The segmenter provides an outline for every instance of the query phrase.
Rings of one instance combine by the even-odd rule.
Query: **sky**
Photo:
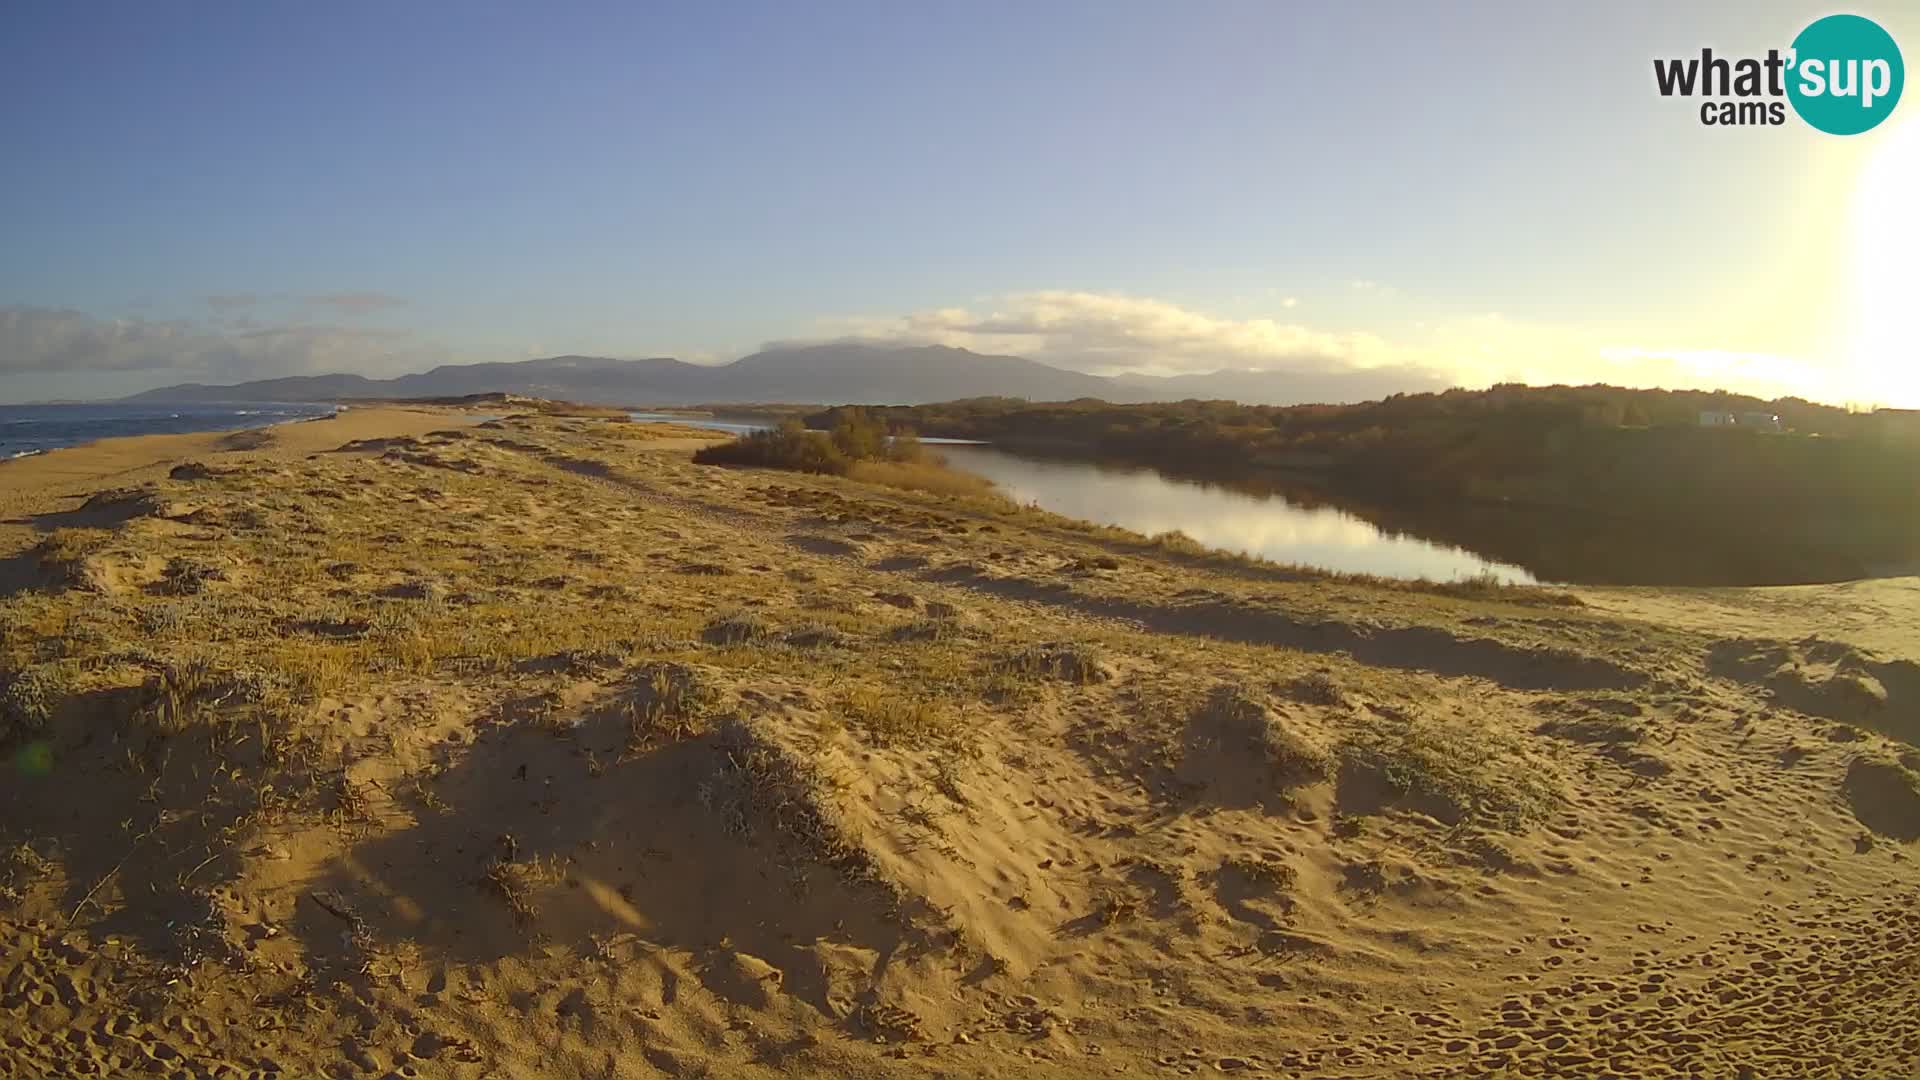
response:
[[[1846,403],[1918,406],[1920,99],[1861,136],[1826,136],[1789,115],[1784,126],[1704,127],[1695,102],[1658,96],[1651,61],[1699,54],[1763,55],[1833,8],[1797,3],[1478,4],[1161,2],[777,3],[72,3],[14,0],[0,19],[0,402],[121,395],[164,384],[346,371],[382,376],[447,364],[577,353],[725,362],[775,341],[940,341],[1092,371],[1424,369],[1466,386],[1508,381],[1720,387]],[[1920,58],[1920,7],[1885,2],[1843,9],[1872,17]]]

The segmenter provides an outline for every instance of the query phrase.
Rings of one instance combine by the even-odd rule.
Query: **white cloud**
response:
[[[893,316],[834,320],[823,325],[829,336],[934,343],[1023,356],[1062,367],[1099,374],[1126,372],[1166,375],[1245,369],[1306,375],[1367,374],[1369,387],[1423,389],[1438,383],[1475,387],[1509,381],[1535,384],[1608,382],[1628,386],[1738,390],[1768,396],[1794,394],[1830,400],[1843,391],[1823,364],[1806,359],[1699,346],[1647,347],[1576,328],[1523,322],[1495,313],[1422,321],[1397,334],[1319,329],[1291,319],[1225,319],[1157,299],[1101,293],[1057,290],[1010,294],[979,308],[946,307]],[[1355,282],[1371,296],[1389,299],[1390,289]]]
[[[0,376],[31,373],[124,372],[168,372],[182,380],[242,380],[289,375],[347,371],[391,373],[444,359],[446,350],[405,330],[309,324],[259,325],[248,319],[231,319],[217,326],[180,320],[104,319],[71,310],[13,307],[0,309]]]
[[[1056,365],[1101,374],[1126,371],[1153,374],[1201,373],[1224,369],[1303,370],[1321,371],[1374,366],[1371,359],[1384,351],[1386,343],[1371,334],[1318,331],[1295,323],[1263,318],[1239,320],[1217,318],[1161,300],[1110,294],[1056,290],[1013,294],[984,311],[955,307],[926,310],[897,317],[841,320],[827,326],[849,336],[930,342],[1024,356]]]

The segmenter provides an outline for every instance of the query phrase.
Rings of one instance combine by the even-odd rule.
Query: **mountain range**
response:
[[[1015,356],[982,354],[954,347],[837,343],[770,348],[724,365],[699,365],[664,357],[637,359],[567,356],[522,361],[449,365],[385,380],[345,374],[286,377],[228,385],[178,384],[143,392],[125,400],[153,402],[220,401],[243,402],[445,397],[497,392],[632,407],[713,403],[917,404],[981,396],[1003,396],[1043,402],[1095,398],[1118,403],[1192,398],[1231,399],[1250,404],[1357,401],[1391,394],[1445,388],[1445,382],[1422,370],[1403,368],[1304,373],[1244,371],[1162,377],[1140,375],[1094,376]]]

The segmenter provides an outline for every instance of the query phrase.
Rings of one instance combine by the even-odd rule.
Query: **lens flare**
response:
[[[1920,194],[1920,121],[1909,118],[1887,133],[1860,174],[1853,205],[1855,237],[1853,357],[1858,395],[1876,404],[1900,407],[1920,407],[1920,292]]]

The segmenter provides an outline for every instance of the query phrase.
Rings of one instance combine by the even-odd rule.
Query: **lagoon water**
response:
[[[1256,495],[1169,477],[1155,470],[1035,459],[987,446],[946,446],[940,450],[953,466],[987,477],[1009,498],[1074,518],[1121,527],[1147,535],[1177,530],[1210,548],[1330,570],[1442,581],[1487,574],[1511,583],[1532,583],[1536,579],[1524,569],[1485,558],[1472,552],[1382,530],[1357,516],[1329,507],[1301,507],[1277,495]]]
[[[1330,507],[1302,507],[1278,495],[1253,494],[1171,477],[1152,469],[1033,458],[986,445],[928,439],[953,466],[991,479],[1002,493],[1016,501],[1085,521],[1117,526],[1148,535],[1177,530],[1210,548],[1330,570],[1443,581],[1488,574],[1509,583],[1534,583],[1528,570],[1459,548],[1383,530],[1358,516]],[[685,423],[739,434],[768,426],[749,419],[693,418],[641,413],[634,417]]]

